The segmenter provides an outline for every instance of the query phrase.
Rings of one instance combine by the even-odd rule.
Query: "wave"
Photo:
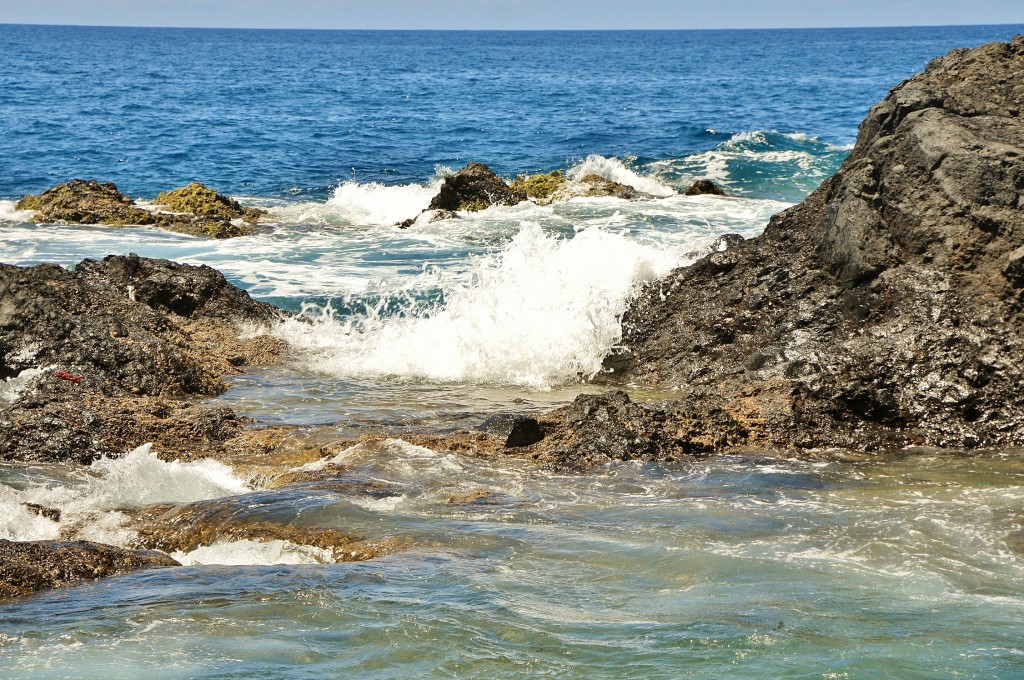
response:
[[[367,308],[360,316],[339,320],[330,308],[310,308],[319,315],[317,324],[289,322],[280,330],[292,345],[306,352],[308,369],[340,377],[381,378],[493,384],[544,389],[599,372],[603,358],[621,336],[619,320],[631,292],[641,283],[663,275],[678,263],[678,257],[662,248],[641,245],[623,235],[598,228],[585,229],[570,239],[547,235],[537,223],[526,223],[502,251],[477,258],[470,272],[449,277],[439,273],[440,301],[424,306],[411,302],[401,314],[383,314],[381,306]]]
[[[30,484],[21,490],[0,483],[0,538],[11,540],[54,540],[70,532],[76,538],[124,545],[132,536],[124,526],[126,515],[120,511],[160,503],[187,503],[247,492],[251,488],[226,465],[210,459],[191,462],[165,462],[151,452],[149,445],[143,445],[117,459],[102,458],[66,479]],[[24,503],[60,510],[60,519],[55,520],[31,512]]]
[[[567,174],[570,178],[578,180],[592,174],[596,174],[606,179],[630,186],[644,193],[658,197],[668,197],[678,193],[675,189],[651,177],[641,175],[631,169],[620,159],[606,157],[599,155],[593,154],[567,170]]]
[[[711,150],[679,158],[654,161],[647,166],[660,181],[673,186],[682,187],[697,179],[708,178],[724,186],[733,194],[764,197],[789,201],[799,201],[837,170],[852,147],[834,145],[803,133],[782,133],[775,131],[753,131],[735,134]]]
[[[306,202],[270,207],[270,220],[286,223],[320,224],[351,226],[391,225],[415,216],[426,208],[437,191],[440,179],[424,184],[388,185],[376,182],[363,184],[354,181],[347,181],[335,188],[330,198],[324,203]]]

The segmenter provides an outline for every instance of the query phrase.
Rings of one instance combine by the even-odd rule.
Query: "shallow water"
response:
[[[326,564],[323,551],[283,542],[217,544],[174,556],[189,566],[134,574],[0,604],[0,677],[337,677],[455,676],[876,678],[1024,677],[1024,456],[1020,450],[967,455],[918,451],[868,464],[727,457],[670,466],[619,464],[582,476],[554,476],[511,462],[499,464],[437,453],[402,442],[402,434],[475,426],[494,411],[543,411],[597,387],[583,383],[620,339],[618,319],[638,287],[718,247],[722,234],[758,235],[774,214],[802,198],[840,165],[870,104],[936,54],[1019,33],[1021,27],[791,31],[544,34],[206,31],[0,27],[0,159],[0,261],[26,265],[130,252],[213,266],[255,296],[318,320],[273,328],[294,348],[285,364],[237,376],[231,390],[214,400],[269,424],[330,425],[323,437],[387,431],[388,443],[344,449],[336,460],[373,487],[264,489],[262,480],[216,462],[164,463],[143,448],[89,467],[0,465],[0,538],[47,539],[68,535],[128,545],[131,511],[151,505],[220,499],[239,517],[403,539],[407,549],[366,563]],[[143,203],[169,187],[197,178],[272,213],[256,236],[219,242],[153,230],[35,225],[13,207],[17,197],[78,175],[113,180]],[[525,204],[398,230],[393,224],[424,209],[444,173],[470,160],[484,160],[505,174],[554,169],[597,174],[644,189],[643,200],[588,199],[546,207]],[[730,197],[684,197],[689,182],[708,175],[726,186]],[[59,523],[31,514],[24,502],[61,508]],[[485,490],[476,503],[451,504],[449,498]],[[0,399],[13,398],[20,382],[0,383]]]

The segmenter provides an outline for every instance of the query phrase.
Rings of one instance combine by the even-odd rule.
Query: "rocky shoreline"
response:
[[[672,398],[643,402],[620,390],[585,396],[540,417],[512,414],[487,421],[478,430],[410,436],[411,443],[478,456],[522,459],[551,470],[584,472],[614,460],[667,462],[721,453],[752,452],[844,459],[917,446],[959,449],[1024,446],[1024,76],[1024,36],[1012,41],[952,52],[896,88],[867,115],[855,147],[841,169],[801,204],[774,217],[759,238],[727,240],[731,245],[644,288],[622,318],[623,338],[596,380],[613,388],[658,389]],[[147,441],[164,457],[311,461],[326,455],[285,428],[259,428],[226,408],[211,408],[190,400],[225,390],[225,378],[249,367],[278,361],[288,348],[266,331],[284,312],[251,299],[212,269],[132,256],[112,256],[73,268],[0,266],[0,380],[0,460],[86,462],[123,453]],[[337,553],[338,559],[366,559],[401,547],[401,541],[360,537],[324,530],[225,523],[231,512],[216,502],[138,513],[139,548],[188,549],[219,537],[296,538]],[[153,557],[100,546],[0,542],[0,598],[165,562]],[[472,164],[448,177],[425,215],[582,195],[637,195],[600,177],[569,181],[559,172],[506,182],[481,164]],[[42,220],[94,219],[111,224],[135,224],[145,216],[112,185],[74,183],[30,203]],[[326,467],[309,478],[282,479],[280,483],[366,487],[343,481],[346,471]],[[192,187],[165,200],[201,221],[203,188]],[[75,191],[98,192],[104,199],[76,213],[65,197]],[[220,226],[247,217],[213,213],[208,217]],[[24,565],[62,564],[35,572]]]

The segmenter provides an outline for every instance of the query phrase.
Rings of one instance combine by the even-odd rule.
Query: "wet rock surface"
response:
[[[186,397],[217,395],[227,387],[223,379],[247,366],[276,361],[284,350],[283,342],[268,336],[239,339],[240,324],[267,325],[280,317],[277,308],[255,301],[212,269],[129,255],[82,261],[72,272],[55,265],[20,267],[0,264],[0,378],[24,383],[17,395],[0,402],[0,458],[11,460],[75,460],[86,462],[105,454],[116,455],[148,441],[189,443],[219,441],[242,430],[244,421],[225,409],[209,409],[180,401]]]
[[[150,225],[177,232],[216,238],[227,238],[253,233],[252,227],[266,211],[243,207],[236,201],[198,183],[160,194],[155,202],[173,212],[154,212],[137,207],[132,199],[120,192],[114,183],[101,183],[95,180],[74,179],[35,195],[27,195],[15,205],[18,210],[34,210],[33,221],[43,223],[105,225],[117,227]],[[248,224],[235,224],[238,220]]]
[[[696,181],[689,187],[685,193],[686,196],[707,195],[714,195],[723,196],[727,194],[723,189],[712,181],[707,179],[701,179]]]
[[[159,551],[125,549],[87,541],[71,541],[67,542],[47,541],[17,542],[0,539],[0,599],[13,598],[44,590],[155,567],[180,566],[178,562]]]
[[[485,164],[473,162],[445,178],[437,194],[428,206],[428,210],[467,211],[478,211],[494,205],[515,205],[527,199],[526,193],[512,187]]]
[[[895,89],[867,115],[852,153],[838,172],[801,204],[773,218],[762,236],[735,244],[648,286],[623,317],[623,350],[605,360],[613,380],[679,391],[664,408],[651,408],[650,419],[664,418],[664,425],[650,429],[652,437],[671,428],[685,441],[706,441],[712,450],[757,446],[794,450],[834,447],[873,450],[917,444],[964,448],[1021,444],[1024,440],[1024,326],[1020,247],[1024,240],[1024,118],[1024,37],[951,53]]]

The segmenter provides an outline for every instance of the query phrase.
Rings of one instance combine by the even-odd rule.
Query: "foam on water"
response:
[[[679,260],[673,253],[639,244],[621,234],[595,228],[587,229],[568,239],[548,235],[535,223],[527,223],[502,251],[477,258],[468,278],[438,279],[446,297],[443,307],[414,309],[405,315],[383,316],[378,309],[368,309],[362,318],[340,321],[325,312],[314,325],[290,322],[281,331],[292,345],[307,351],[309,369],[343,377],[370,377],[512,385],[542,389],[597,372],[606,353],[620,338],[619,320],[629,296],[639,284],[667,273]]]
[[[580,162],[567,170],[567,176],[577,181],[591,174],[596,174],[606,179],[630,186],[642,192],[653,196],[664,197],[671,196],[677,193],[675,189],[651,177],[643,176],[629,168],[618,158],[613,158],[592,154]]]
[[[13,200],[0,200],[0,223],[8,222],[11,223],[17,223],[26,222],[34,215],[34,211],[30,210],[16,210],[17,201]]]
[[[833,145],[803,133],[782,133],[775,131],[755,131],[735,134],[711,150],[682,157],[653,162],[648,166],[660,180],[680,188],[697,179],[708,178],[724,186],[732,193],[768,196],[796,201],[802,198],[836,170],[852,147]]]
[[[346,225],[361,226],[392,225],[417,215],[426,208],[437,191],[441,181],[443,170],[427,184],[386,185],[378,182],[362,183],[353,180],[347,181],[335,188],[330,198],[324,203],[307,202],[290,204],[270,208],[270,220],[286,223]]]
[[[118,459],[103,458],[92,463],[88,468],[65,479],[31,484],[21,489],[0,484],[0,537],[12,540],[41,540],[57,538],[63,529],[73,532],[77,537],[123,544],[130,535],[123,528],[123,510],[168,502],[187,503],[243,493],[251,488],[226,465],[210,459],[192,462],[162,461],[145,444]],[[36,515],[25,507],[24,502],[61,510],[59,523]]]
[[[333,557],[330,550],[297,544],[282,540],[275,540],[260,542],[246,539],[237,541],[225,542],[200,547],[188,552],[175,552],[170,555],[184,566],[205,565],[230,565],[321,564],[334,562]]]

